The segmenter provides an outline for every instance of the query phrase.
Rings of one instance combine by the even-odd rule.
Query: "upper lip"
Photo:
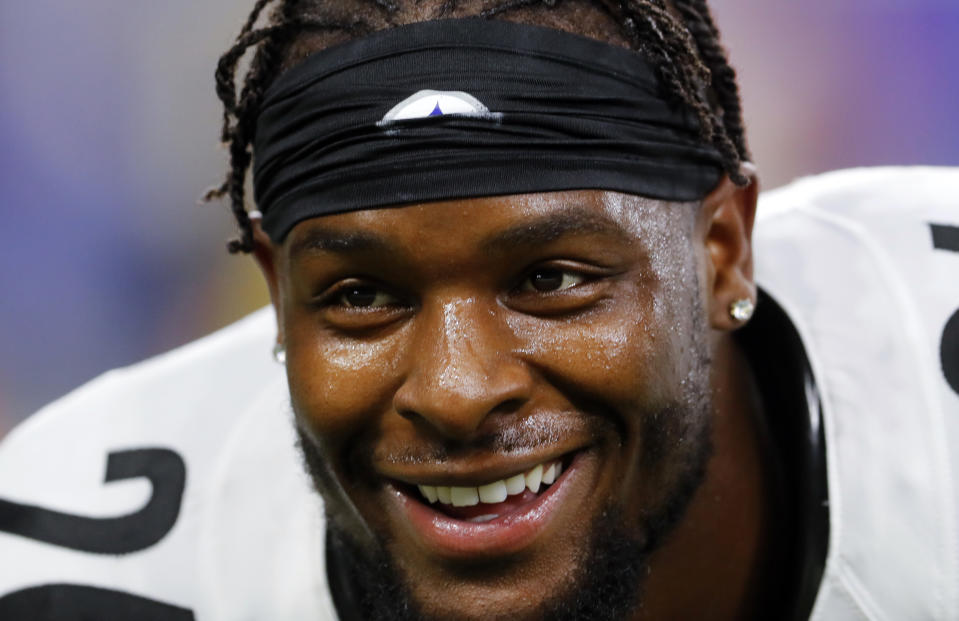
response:
[[[383,477],[414,485],[478,486],[526,472],[538,465],[561,459],[565,456],[583,449],[585,447],[580,446],[567,449],[555,447],[536,455],[524,454],[520,459],[498,454],[488,454],[461,460],[455,459],[440,462],[432,461],[415,464],[384,461],[374,464],[374,470]]]

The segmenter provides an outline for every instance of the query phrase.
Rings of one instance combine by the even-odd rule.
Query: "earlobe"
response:
[[[753,263],[751,238],[758,193],[758,182],[754,165],[745,164],[744,171],[751,182],[746,186],[737,186],[727,177],[704,199],[702,208],[703,230],[708,278],[709,317],[711,325],[714,329],[726,331],[733,330],[745,324],[751,315],[756,299],[756,288],[753,278]]]

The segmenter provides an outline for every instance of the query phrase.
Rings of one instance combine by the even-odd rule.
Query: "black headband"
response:
[[[696,117],[683,106],[668,104],[654,68],[638,53],[581,36],[535,26],[472,18],[424,22],[386,30],[315,53],[280,77],[265,94],[256,129],[254,173],[255,200],[264,215],[263,227],[274,241],[281,242],[296,223],[319,215],[447,199],[575,189],[608,189],[671,201],[700,200],[720,181],[723,160],[715,148],[702,142]]]

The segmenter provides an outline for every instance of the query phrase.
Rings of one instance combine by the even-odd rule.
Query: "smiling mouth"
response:
[[[559,478],[564,468],[562,460],[552,460],[511,476],[476,486],[416,485],[421,497],[436,509],[455,519],[478,523],[491,521],[519,510],[537,498],[542,491],[549,487]]]
[[[425,483],[412,478],[405,481],[390,480],[387,486],[387,515],[397,518],[396,526],[418,547],[433,555],[472,563],[479,559],[503,558],[530,547],[548,533],[557,531],[559,523],[576,523],[575,515],[583,510],[582,499],[589,497],[597,482],[599,465],[592,451],[579,449],[560,457],[552,457],[530,468],[513,472],[497,480],[468,479],[462,474],[447,480],[460,485],[438,485],[445,482],[438,477]]]

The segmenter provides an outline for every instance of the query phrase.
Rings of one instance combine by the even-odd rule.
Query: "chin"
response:
[[[442,589],[404,569],[402,562],[396,562],[386,543],[373,551],[360,546],[334,525],[329,533],[330,557],[352,584],[350,605],[360,612],[360,618],[385,621],[494,620],[529,621],[545,619],[552,621],[619,621],[630,618],[641,605],[642,581],[647,572],[648,549],[644,543],[630,536],[630,528],[619,510],[610,509],[602,512],[592,525],[592,535],[574,559],[568,559],[553,566],[525,566],[493,561],[456,568],[445,568],[447,583]]]

